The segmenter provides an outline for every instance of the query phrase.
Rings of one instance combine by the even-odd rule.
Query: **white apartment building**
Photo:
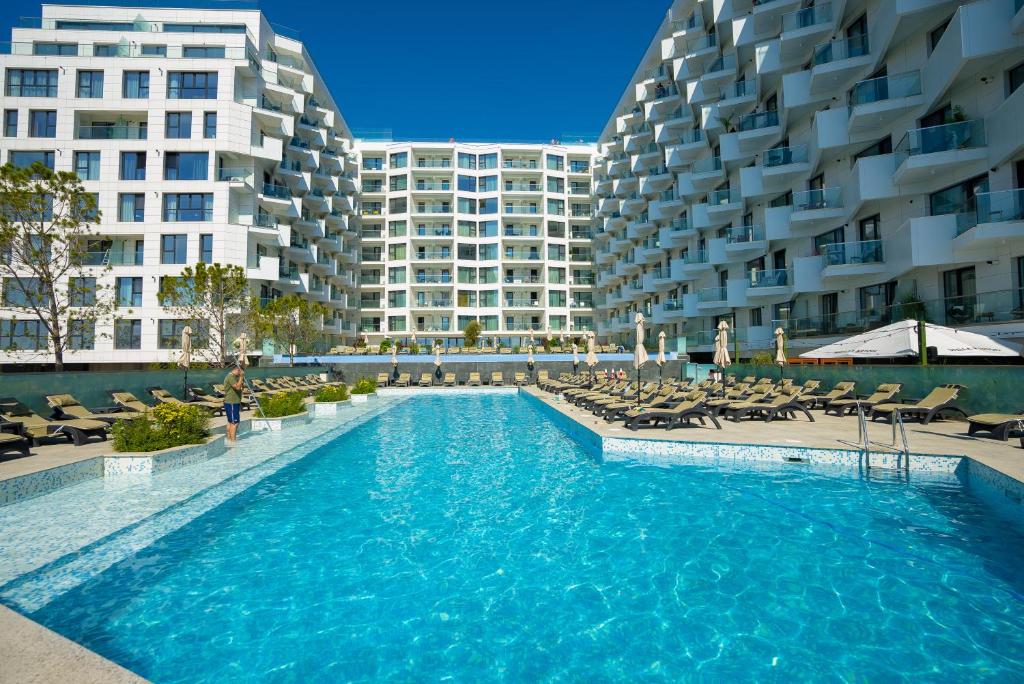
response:
[[[174,320],[157,300],[160,280],[200,261],[245,267],[254,293],[265,299],[293,291],[323,302],[331,311],[323,327],[328,339],[354,338],[356,322],[358,239],[353,222],[358,166],[349,129],[301,42],[277,33],[258,11],[191,10],[44,5],[41,18],[30,19],[12,31],[12,40],[0,58],[1,161],[24,166],[39,160],[55,169],[77,172],[87,191],[95,193],[103,216],[88,247],[100,281],[113,289],[117,302],[116,320],[95,330],[78,330],[67,363],[145,363],[175,359],[185,321]],[[49,360],[43,328],[16,308],[18,293],[5,286],[0,317],[0,363],[43,363]]]
[[[631,336],[633,311],[644,311],[655,327],[686,341],[689,352],[710,352],[717,323],[724,318],[737,329],[743,354],[769,347],[775,327],[785,328],[794,352],[924,311],[930,321],[1024,339],[1024,60],[1024,4],[1018,0],[945,1],[941,0],[676,0],[601,135],[601,157],[595,167],[595,189],[602,226],[596,238],[600,334],[624,340]]]
[[[361,159],[358,216],[359,238],[360,333],[374,343],[386,336],[407,341],[415,331],[418,340],[460,344],[463,329],[472,319],[479,322],[484,334],[508,345],[523,344],[531,332],[558,335],[580,334],[595,329],[592,293],[594,279],[592,245],[593,230],[592,165],[595,149],[592,145],[424,143],[376,143],[359,141],[356,148]]]

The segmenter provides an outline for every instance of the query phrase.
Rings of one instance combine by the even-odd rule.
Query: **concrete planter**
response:
[[[214,433],[205,444],[179,446],[152,452],[125,452],[109,455],[104,458],[103,471],[105,477],[129,474],[153,474],[207,460],[224,454],[226,436]]]
[[[369,402],[370,398],[374,398],[377,396],[375,392],[370,394],[351,394],[350,399],[353,404],[360,403],[364,403]]]
[[[289,416],[270,418],[263,418],[255,415],[252,420],[252,431],[278,431],[295,426],[304,425],[310,422],[314,416],[307,410],[306,410],[301,413]]]
[[[348,399],[334,402],[314,402],[311,404],[313,415],[318,417],[323,416],[331,416],[336,415],[339,407],[348,405],[352,402]]]

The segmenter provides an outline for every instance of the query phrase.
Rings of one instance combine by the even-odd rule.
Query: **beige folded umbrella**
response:
[[[715,339],[715,349],[713,363],[717,365],[723,370],[731,365],[731,361],[728,349],[728,334],[729,326],[727,322],[723,320],[718,325],[718,333]]]
[[[579,363],[578,350],[578,346],[574,341],[572,344],[572,359],[574,370],[574,372]]]
[[[187,379],[190,366],[192,346],[191,338],[192,334],[192,330],[190,326],[185,326],[182,331],[181,345],[182,349],[178,362],[178,366],[184,369],[184,384],[183,397],[188,398],[188,384]]]
[[[585,359],[586,365],[592,369],[598,364],[598,358],[596,352],[596,343],[595,334],[591,331],[588,336],[587,341],[587,353]]]
[[[642,313],[637,312],[635,316],[636,330],[636,339],[633,364],[635,369],[639,371],[648,360],[648,354],[643,344],[645,335],[644,328],[645,319]]]
[[[774,331],[776,351],[775,362],[780,366],[786,365],[787,361],[784,343],[784,331],[780,326]]]
[[[531,366],[534,364],[534,347],[530,344],[527,351],[527,364]]]
[[[440,356],[441,347],[436,345],[435,350],[435,356],[434,363],[435,367],[440,368],[442,362]]]
[[[234,341],[234,345],[238,348],[237,362],[239,366],[246,367],[249,363],[247,358],[248,352],[248,342],[246,333],[241,333],[239,337]]]
[[[396,368],[398,363],[397,352],[397,344],[391,345],[391,365]]]

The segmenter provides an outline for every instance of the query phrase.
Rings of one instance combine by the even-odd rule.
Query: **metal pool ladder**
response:
[[[899,431],[902,447],[899,451],[899,455],[897,467],[909,472],[910,462],[910,449],[901,412],[898,408],[893,411],[892,420],[892,447],[895,451],[897,447],[897,424],[899,427]]]

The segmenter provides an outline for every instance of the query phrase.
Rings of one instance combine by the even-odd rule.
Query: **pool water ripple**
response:
[[[1019,681],[1024,670],[1023,533],[996,517],[952,476],[931,475],[902,480],[792,466],[660,466],[595,459],[521,397],[491,396],[410,398],[271,473],[50,599],[30,616],[156,682],[454,680],[463,681],[782,680],[896,680]]]

